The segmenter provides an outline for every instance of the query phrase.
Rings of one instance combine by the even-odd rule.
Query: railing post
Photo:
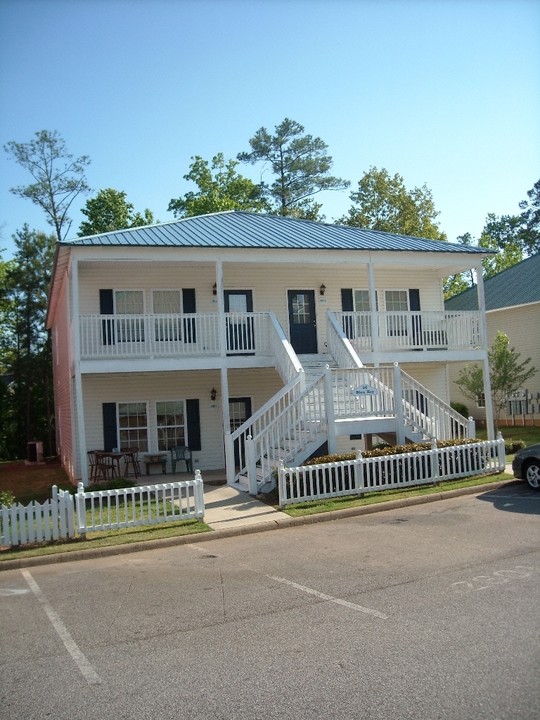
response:
[[[394,404],[394,409],[396,420],[396,440],[398,445],[403,445],[405,442],[405,423],[403,401],[403,396],[401,370],[398,363],[396,361],[393,365]]]
[[[469,416],[467,422],[467,433],[468,433],[467,437],[472,439],[476,438],[476,430],[475,419],[471,416]]]
[[[230,432],[225,432],[225,451],[226,473],[227,484],[233,484],[235,477],[234,448],[234,444]]]
[[[337,449],[334,402],[333,391],[332,370],[327,364],[325,371],[324,391],[325,395],[325,413],[327,426],[328,448],[329,454],[334,454]]]
[[[246,439],[246,455],[248,479],[248,490],[251,495],[256,496],[257,494],[256,458],[255,443],[251,435],[248,435]]]

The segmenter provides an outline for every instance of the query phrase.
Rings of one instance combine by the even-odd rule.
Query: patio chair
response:
[[[96,455],[96,451],[88,451],[87,454],[89,469],[89,480],[90,484],[97,481],[98,477],[100,473],[100,469]]]
[[[125,465],[125,469],[124,472],[126,477],[132,475],[137,479],[141,474],[140,465],[138,457],[139,447],[130,447],[123,449]]]
[[[178,446],[171,448],[171,470],[174,475],[176,467],[177,462],[185,462],[187,472],[193,472],[192,456],[191,451],[188,446]]]

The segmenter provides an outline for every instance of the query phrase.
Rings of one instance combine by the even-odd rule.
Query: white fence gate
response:
[[[359,495],[368,492],[407,487],[484,474],[501,472],[505,466],[505,446],[503,437],[494,440],[469,443],[439,449],[434,441],[430,450],[368,458],[363,458],[360,452],[354,460],[297,467],[278,467],[279,505],[283,507],[289,504],[340,496]]]
[[[198,469],[193,480],[103,491],[86,492],[81,482],[75,494],[52,487],[52,499],[43,503],[33,502],[25,506],[19,503],[9,506],[0,506],[0,545],[9,546],[52,541],[83,536],[88,532],[155,524],[188,519],[204,519],[204,504],[203,481]]]

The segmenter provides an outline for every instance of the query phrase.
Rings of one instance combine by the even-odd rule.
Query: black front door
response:
[[[288,297],[290,340],[294,349],[297,354],[313,354],[317,353],[317,334],[315,308],[315,290],[288,290]]]
[[[251,397],[241,397],[239,398],[229,398],[230,431],[232,433],[244,423],[251,415]],[[241,436],[234,444],[235,467],[245,467],[246,463],[244,440]]]
[[[254,325],[253,318],[246,317],[246,313],[253,313],[253,307],[252,290],[226,290],[224,293],[224,308],[226,313],[231,313],[227,320],[227,350],[228,354],[236,354],[245,355],[254,354],[255,350]]]

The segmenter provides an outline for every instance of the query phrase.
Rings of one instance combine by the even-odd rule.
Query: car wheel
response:
[[[540,490],[540,464],[537,460],[533,460],[526,465],[524,472],[524,476],[528,483],[530,487],[536,490]]]

